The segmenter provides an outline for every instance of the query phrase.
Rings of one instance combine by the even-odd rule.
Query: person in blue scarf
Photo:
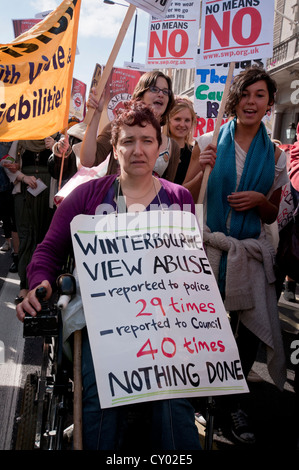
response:
[[[263,333],[258,333],[263,329],[257,325],[276,323],[275,335],[280,348],[281,342],[274,285],[266,282],[265,265],[261,261],[256,271],[251,267],[248,272],[252,275],[249,284],[259,285],[260,297],[271,298],[271,307],[265,308],[256,296],[251,305],[245,305],[251,293],[246,291],[248,281],[245,266],[240,259],[235,266],[241,266],[238,275],[228,268],[229,264],[230,248],[224,248],[223,239],[228,247],[242,245],[246,251],[245,261],[251,257],[252,246],[260,245],[262,256],[274,257],[274,248],[269,242],[266,246],[266,224],[271,224],[276,221],[280,202],[281,188],[287,181],[285,154],[271,142],[262,119],[272,107],[276,91],[276,84],[266,71],[253,65],[235,76],[230,87],[225,109],[228,121],[221,126],[216,146],[212,144],[213,133],[205,134],[199,138],[192,155],[187,175],[183,184],[190,190],[196,203],[201,185],[196,183],[197,176],[204,171],[207,164],[212,168],[209,178],[204,203],[204,240],[206,244],[208,257],[212,267],[211,250],[209,255],[209,246],[219,240],[223,244],[211,246],[220,252],[215,276],[226,308],[230,313],[232,328],[235,334],[244,373],[246,378],[255,360],[259,344],[267,336],[266,346],[272,342],[274,329],[265,328]],[[237,439],[245,443],[255,443],[255,437],[235,396],[231,395],[230,399],[232,424],[232,432]],[[243,292],[243,300],[235,298],[232,292]],[[268,290],[263,292],[263,285]],[[232,308],[235,303],[238,307]]]

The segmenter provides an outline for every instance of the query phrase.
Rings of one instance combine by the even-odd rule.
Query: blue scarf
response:
[[[259,215],[256,209],[239,212],[231,209],[227,200],[227,196],[235,191],[255,191],[263,193],[265,195],[269,192],[274,180],[275,168],[274,147],[267,134],[265,126],[262,122],[260,127],[250,146],[245,162],[239,186],[236,190],[236,177],[235,144],[234,139],[236,124],[236,117],[235,119],[221,126],[217,144],[217,156],[216,163],[210,175],[207,190],[208,203],[207,208],[207,224],[212,232],[220,231],[227,235],[226,223],[230,210],[232,211],[230,230],[229,235],[240,240],[247,238],[257,238],[260,234],[261,224]]]
[[[255,208],[245,211],[236,211],[230,207],[227,200],[227,196],[235,191],[248,191],[250,190],[260,192],[266,195],[269,191],[274,181],[275,169],[274,147],[267,134],[264,124],[262,122],[256,135],[252,141],[248,152],[246,158],[240,182],[238,188],[236,188],[236,178],[235,143],[234,139],[236,124],[236,117],[235,119],[221,126],[217,144],[217,156],[215,165],[211,173],[208,181],[207,194],[208,201],[207,208],[207,224],[212,232],[221,232],[240,240],[247,238],[259,238],[261,227],[261,223],[259,215]],[[222,253],[219,269],[218,285],[223,298],[225,295],[225,285],[227,253]],[[227,230],[226,222],[230,211],[232,210],[229,234]]]

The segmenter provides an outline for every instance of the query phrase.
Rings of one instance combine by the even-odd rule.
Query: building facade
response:
[[[295,137],[292,131],[290,136],[290,130],[295,128],[299,120],[299,7],[298,0],[276,0],[275,5],[274,36],[274,40],[273,57],[267,61],[267,69],[277,83],[278,89],[274,111],[274,116],[272,130],[272,137],[277,139],[284,143],[289,144],[294,142]]]

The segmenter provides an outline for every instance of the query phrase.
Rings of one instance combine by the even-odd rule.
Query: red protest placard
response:
[[[228,1],[203,0],[202,5],[202,17],[200,51],[200,64],[211,64],[225,62],[230,62],[260,58],[265,58],[272,57],[273,47],[274,0],[263,2],[259,0],[249,1],[240,0]]]

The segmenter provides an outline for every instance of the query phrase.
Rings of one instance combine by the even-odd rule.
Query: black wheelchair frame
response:
[[[79,343],[73,348],[74,354],[72,365],[63,352],[62,322],[59,298],[57,302],[51,305],[43,300],[46,291],[42,289],[37,289],[36,294],[41,304],[42,308],[35,317],[25,315],[23,334],[25,338],[36,337],[43,337],[41,368],[39,372],[27,376],[23,397],[16,441],[15,450],[82,450],[82,435],[80,434],[81,418],[77,411],[81,405],[82,398],[81,375],[80,336],[75,335],[81,332],[74,332],[74,341]],[[207,397],[206,406],[206,421],[204,450],[212,450],[213,440],[214,402],[212,397]],[[74,280],[72,275],[60,275],[72,280],[70,288],[70,284],[59,293],[71,297],[74,287]]]
[[[24,321],[23,334],[24,338],[42,337],[42,357],[40,370],[33,374],[29,374],[26,379],[17,431],[15,450],[66,450],[72,448],[73,410],[73,375],[72,366],[63,352],[61,311],[55,302],[51,305],[43,300],[44,290],[36,291],[42,307],[41,311],[34,317],[26,315]]]

